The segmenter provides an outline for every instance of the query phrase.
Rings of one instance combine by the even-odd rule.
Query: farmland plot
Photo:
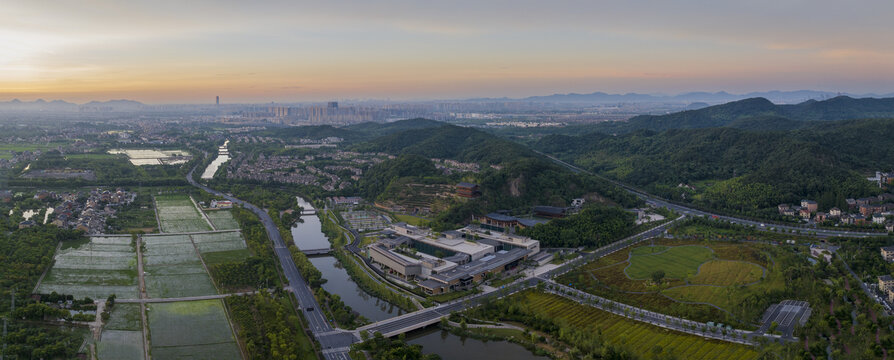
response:
[[[98,356],[100,360],[111,359],[130,359],[139,360],[143,358],[142,320],[139,312],[140,308],[138,304],[118,303],[113,308],[109,321],[104,327],[102,333],[102,339],[97,346]]]
[[[189,296],[212,295],[217,293],[196,252],[189,235],[174,235],[172,236],[144,236],[143,238],[146,250],[143,255],[146,287],[149,296],[155,298],[185,297]]]
[[[152,357],[160,359],[182,358],[197,359],[241,359],[241,354],[235,340],[221,300],[211,300],[165,303],[154,303],[148,305],[148,316],[151,339]]]
[[[196,234],[191,236],[201,253],[205,253],[235,250],[246,249],[246,245],[240,233],[238,232],[228,232],[224,233]]]
[[[188,196],[184,195],[165,195],[156,197],[156,205],[158,213],[160,230],[167,233],[210,231],[210,227]]]
[[[627,350],[641,357],[652,356],[659,348],[661,353],[670,358],[693,359],[756,359],[758,355],[754,349],[748,346],[706,339],[693,335],[673,331],[622,317],[555,295],[529,291],[514,295],[509,298],[517,300],[522,307],[540,317],[560,320],[574,329],[602,334],[602,338],[608,343]]]
[[[210,219],[216,230],[232,230],[239,229],[239,225],[229,210],[217,210],[215,211],[206,211],[205,213]]]
[[[54,291],[61,294],[69,294],[79,298],[87,296],[97,299],[107,297],[114,293],[119,298],[134,298],[138,297],[136,265],[136,254],[130,237],[92,237],[89,241],[74,247],[60,250],[56,255],[54,264],[41,283],[36,292],[49,294]]]

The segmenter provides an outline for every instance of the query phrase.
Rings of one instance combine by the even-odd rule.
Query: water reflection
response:
[[[484,341],[466,337],[461,337],[435,327],[432,327],[408,334],[408,343],[422,345],[424,354],[438,354],[444,359],[483,360],[507,360],[550,359],[547,357],[535,355],[520,345],[504,341]]]

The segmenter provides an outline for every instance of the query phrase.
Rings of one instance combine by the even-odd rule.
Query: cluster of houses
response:
[[[894,303],[894,277],[887,275],[883,275],[878,277],[878,287],[881,292],[885,295],[888,301]],[[894,246],[881,247],[880,251],[881,255],[886,262],[894,262]]]
[[[20,163],[30,162],[36,160],[41,155],[41,151],[36,150],[34,151],[30,151],[16,152],[12,151],[10,158],[0,158],[0,169],[4,169],[11,168],[15,166]]]
[[[798,217],[807,220],[811,219],[817,223],[832,222],[849,225],[884,225],[889,232],[894,230],[894,222],[889,220],[894,214],[894,194],[886,193],[877,196],[854,199],[846,199],[848,208],[844,210],[836,207],[831,208],[828,212],[819,211],[817,202],[810,200],[802,200],[799,207],[788,204],[778,204],[778,211],[781,216]]]
[[[431,160],[434,164],[437,169],[448,175],[455,173],[469,172],[476,173],[480,172],[480,165],[476,163],[465,163],[450,159],[446,159],[432,158]]]
[[[58,227],[81,230],[89,234],[98,234],[104,232],[107,217],[116,215],[116,207],[132,203],[136,199],[136,194],[119,188],[114,191],[103,189],[95,189],[89,192],[85,199],[79,192],[67,192],[58,194],[54,192],[39,192],[35,197],[39,199],[51,198],[61,200],[61,203],[54,208],[53,213],[54,218],[50,223]]]

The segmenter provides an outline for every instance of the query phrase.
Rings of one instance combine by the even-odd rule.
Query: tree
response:
[[[652,273],[651,276],[652,281],[656,284],[661,284],[662,281],[665,276],[665,272],[662,270],[657,270]]]

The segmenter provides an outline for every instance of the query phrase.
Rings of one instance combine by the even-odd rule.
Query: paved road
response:
[[[502,297],[533,286],[544,280],[536,277],[529,277],[520,279],[495,291],[478,294],[434,307],[417,311],[393,318],[377,322],[360,328],[357,330],[366,330],[370,333],[379,332],[386,336],[390,336],[420,327],[421,324],[432,324],[454,311],[460,311],[477,305],[489,298]],[[557,268],[543,274],[544,278],[560,275],[589,260],[607,255],[636,243],[660,234],[673,223],[683,218],[681,217],[646,231],[615,242],[564,264]]]
[[[692,215],[703,216],[726,221],[737,224],[749,226],[754,226],[756,229],[764,231],[774,231],[770,228],[777,229],[783,229],[789,231],[797,231],[814,233],[820,237],[868,237],[887,236],[887,233],[875,232],[865,232],[836,230],[788,225],[770,224],[763,222],[744,219],[716,214],[669,202],[665,200],[644,192],[632,187],[604,177],[563,161],[550,155],[538,152],[540,154],[559,164],[564,166],[576,172],[580,172],[595,176],[610,182],[622,188],[649,203],[658,207],[666,207],[683,214]]]
[[[187,180],[190,184],[216,196],[220,196],[253,212],[258,216],[265,228],[269,238],[273,241],[275,253],[279,259],[283,272],[289,284],[285,289],[294,294],[298,301],[302,312],[307,320],[310,329],[320,344],[323,351],[328,349],[341,348],[349,346],[356,341],[353,335],[347,332],[334,331],[320,309],[307,282],[303,279],[294,263],[289,250],[286,246],[277,227],[267,212],[257,206],[198,183],[193,180],[194,167],[187,176]],[[329,359],[344,359],[342,352],[323,352],[324,358]]]

